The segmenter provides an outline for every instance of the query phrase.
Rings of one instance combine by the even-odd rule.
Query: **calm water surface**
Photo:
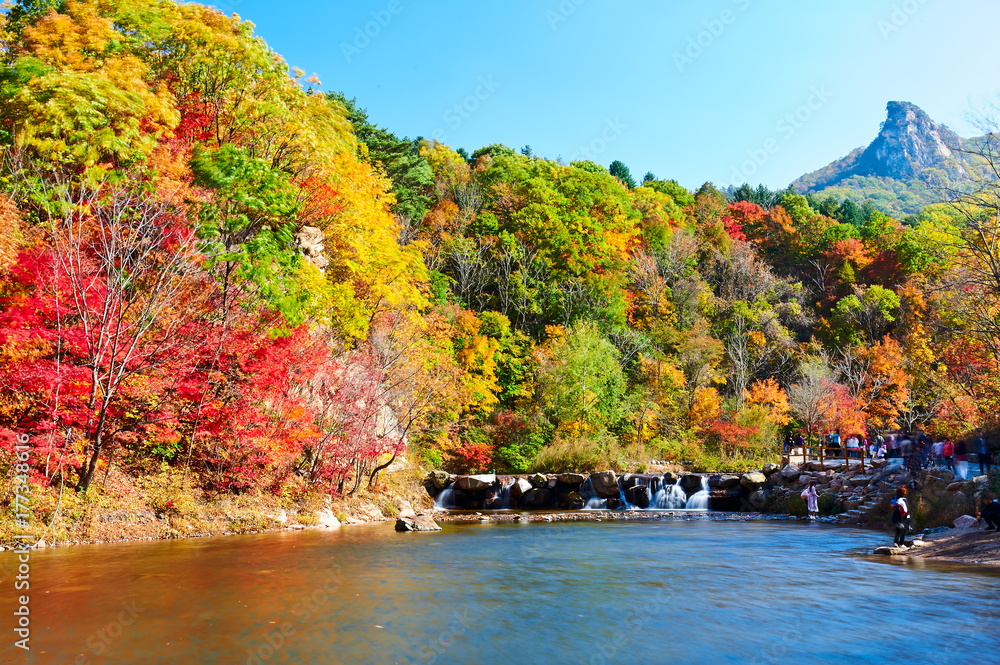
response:
[[[33,553],[31,565],[32,649],[29,660],[12,647],[9,629],[0,651],[0,662],[149,664],[518,663],[861,663],[1000,664],[1000,576],[958,567],[893,565],[856,555],[890,539],[887,535],[821,525],[774,522],[677,521],[471,525],[450,525],[438,534],[395,533],[389,524],[316,531],[133,544],[86,546]],[[0,598],[6,623],[12,625],[14,557],[0,553]]]

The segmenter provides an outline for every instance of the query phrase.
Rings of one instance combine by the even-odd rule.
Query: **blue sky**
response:
[[[968,116],[997,100],[1000,41],[994,38],[1000,7],[987,0],[839,0],[835,2],[783,2],[759,0],[714,0],[709,2],[562,0],[479,2],[396,0],[284,0],[231,0],[212,4],[255,23],[259,34],[292,65],[320,76],[324,88],[356,97],[374,122],[404,136],[437,137],[449,145],[470,150],[499,141],[517,149],[529,143],[536,154],[569,161],[588,157],[606,166],[618,158],[639,178],[647,171],[694,189],[707,180],[724,187],[745,180],[778,188],[874,139],[889,100],[911,101],[962,135],[975,134]]]

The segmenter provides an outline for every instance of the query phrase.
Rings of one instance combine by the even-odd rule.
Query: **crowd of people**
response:
[[[915,479],[923,468],[948,468],[958,479],[967,480],[970,475],[969,463],[978,463],[980,474],[991,474],[995,451],[986,439],[980,437],[952,440],[944,438],[934,440],[923,432],[901,431],[875,435],[873,439],[864,434],[850,434],[844,439],[839,430],[824,432],[821,446],[826,456],[868,459],[901,458],[909,474]],[[891,518],[895,531],[894,543],[901,547],[910,529],[911,519],[906,486],[900,486],[891,503]],[[976,510],[988,531],[1000,531],[1000,500],[987,492],[983,492]],[[804,434],[787,432],[784,443],[785,455],[805,454],[807,444]],[[806,503],[809,517],[814,520],[818,515],[818,492],[814,481],[800,494]]]
[[[934,467],[948,468],[960,479],[969,479],[969,462],[978,462],[980,474],[990,474],[996,451],[991,448],[985,438],[962,439],[955,441],[943,438],[933,441],[926,433],[903,431],[888,433],[885,437],[880,433],[871,438],[862,433],[853,433],[843,438],[839,429],[823,433],[823,442],[826,456],[871,459],[902,458],[913,476],[922,469]],[[785,454],[792,454],[806,447],[806,437],[800,432],[796,435],[788,431],[784,442]]]

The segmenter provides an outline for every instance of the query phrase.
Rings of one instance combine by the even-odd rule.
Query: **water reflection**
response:
[[[35,553],[32,559],[33,661],[37,663],[496,663],[616,663],[638,659],[648,664],[694,662],[881,663],[897,659],[904,644],[907,662],[984,663],[1000,648],[1000,577],[964,567],[925,563],[892,565],[860,554],[889,539],[882,534],[803,523],[678,521],[549,523],[447,525],[439,534],[398,534],[387,524],[326,531],[69,548]],[[3,607],[12,607],[14,558],[1,557]],[[6,643],[0,655],[7,662],[24,662]],[[119,621],[131,602],[135,621]]]

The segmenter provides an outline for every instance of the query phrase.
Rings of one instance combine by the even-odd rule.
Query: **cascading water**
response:
[[[506,510],[510,508],[510,490],[515,481],[515,477],[502,477],[500,480],[502,484],[500,493],[501,503],[501,509]]]
[[[655,494],[650,506],[659,509],[682,509],[686,507],[687,497],[678,480],[675,484],[663,487]]]
[[[594,490],[592,480],[588,477],[581,486],[580,491],[580,497],[585,501],[584,510],[604,510],[607,506],[607,500],[597,496]]]
[[[434,506],[434,510],[448,510],[455,509],[456,507],[453,494],[454,494],[454,489],[448,488],[443,490],[435,497]]]
[[[707,511],[709,507],[709,488],[707,476],[700,476],[700,489],[689,497],[681,484],[681,479],[670,485],[664,483],[662,477],[643,476],[635,481],[639,484],[646,485],[649,489],[650,499],[648,508],[641,508],[628,501],[629,494],[624,489],[622,479],[619,479],[619,497],[611,500],[597,496],[592,480],[588,477],[579,487],[579,493],[583,501],[583,510],[608,510],[610,500],[613,508],[620,510],[678,510]],[[497,482],[487,496],[491,504],[483,507],[492,510],[508,510],[516,508],[518,504],[511,496],[511,489],[518,478],[509,476],[497,478]],[[468,493],[449,488],[441,491],[434,500],[434,510],[452,510],[471,507],[467,505]]]
[[[701,489],[697,492],[687,499],[686,508],[690,510],[708,510],[709,506],[709,490],[707,478],[704,476],[701,477]]]
[[[634,505],[628,502],[624,491],[621,487],[621,483],[619,481],[619,500],[621,503],[620,510],[637,510],[638,508]]]

